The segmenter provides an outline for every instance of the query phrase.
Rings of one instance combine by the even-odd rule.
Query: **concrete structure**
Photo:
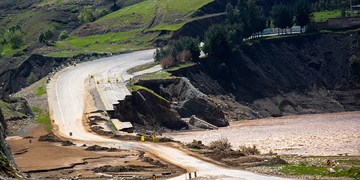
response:
[[[214,130],[218,129],[218,127],[211,124],[199,118],[198,118],[194,115],[193,115],[190,117],[189,124],[199,128],[205,129]]]
[[[117,130],[126,132],[131,133],[133,133],[134,129],[131,123],[129,122],[121,122],[120,120],[116,119],[111,119],[111,121],[114,125]]]

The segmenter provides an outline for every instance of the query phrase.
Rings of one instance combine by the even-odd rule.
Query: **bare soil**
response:
[[[161,161],[153,155],[137,151],[120,150],[94,151],[90,151],[84,150],[90,147],[62,146],[60,142],[54,142],[38,141],[39,137],[47,133],[42,126],[39,126],[34,129],[26,136],[22,137],[18,136],[14,136],[7,138],[14,156],[16,163],[21,171],[30,175],[32,179],[54,179],[75,177],[79,177],[87,179],[91,178],[100,179],[114,177],[129,179],[145,179],[149,178],[154,174],[161,178],[169,177],[169,175],[164,176],[161,174],[170,172],[170,176],[182,173],[182,169],[179,168]],[[126,167],[124,166],[135,167],[139,168],[122,169],[118,167]],[[113,170],[110,171],[100,167],[107,167]]]

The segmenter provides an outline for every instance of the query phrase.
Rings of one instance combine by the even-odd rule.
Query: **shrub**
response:
[[[108,14],[109,12],[105,9],[96,9],[94,13],[95,18],[98,19]]]
[[[16,49],[20,48],[23,44],[24,43],[23,36],[21,34],[17,33],[13,34],[10,34],[9,37],[9,42],[11,43],[11,47],[14,49]]]
[[[31,72],[29,76],[27,78],[27,85],[31,85],[32,84],[38,80],[38,78],[34,72]]]
[[[64,40],[69,37],[69,35],[67,31],[62,31],[59,35],[58,40],[60,41]]]
[[[177,60],[178,59],[182,62],[191,60],[192,52],[191,54],[190,50],[185,50],[181,51],[177,56]]]
[[[206,147],[202,142],[202,141],[193,140],[191,143],[186,144],[186,145],[188,148],[197,149],[205,149]]]
[[[200,55],[200,49],[199,45],[200,43],[198,39],[196,39],[188,37],[182,37],[181,39],[175,40],[170,41],[167,46],[157,49],[155,53],[154,54],[154,58],[156,62],[159,61],[164,58],[172,57],[174,61],[175,62],[171,65],[175,65],[182,62],[192,60],[198,60]]]
[[[239,151],[244,154],[247,155],[256,155],[260,154],[260,152],[255,145],[253,147],[241,146],[239,146]]]
[[[95,21],[96,19],[96,18],[93,11],[89,8],[84,8],[80,13],[78,17],[80,23],[83,24]]]
[[[53,36],[53,34],[51,30],[49,29],[48,29],[45,31],[40,33],[39,38],[39,42],[41,43],[45,43],[49,41]]]
[[[218,151],[231,151],[231,145],[227,138],[223,138],[218,140],[217,140],[210,143],[209,149],[211,150]]]
[[[166,69],[170,67],[175,65],[175,59],[173,57],[169,56],[166,57],[161,59],[160,61],[160,65],[164,68]]]
[[[352,55],[349,60],[350,65],[356,64],[360,64],[360,57],[356,56],[357,55]]]

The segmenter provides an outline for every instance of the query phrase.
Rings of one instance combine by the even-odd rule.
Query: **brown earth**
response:
[[[156,157],[150,154],[137,151],[120,150],[112,151],[86,151],[85,147],[67,146],[63,146],[59,143],[55,143],[38,141],[39,137],[47,133],[42,126],[39,126],[34,129],[25,137],[14,136],[7,138],[14,156],[16,162],[20,170],[25,173],[29,173],[32,179],[43,179],[66,178],[74,177],[89,178],[121,177],[138,179],[151,177],[155,173],[158,177],[162,178],[162,173],[166,173],[170,172],[170,175],[177,175],[183,171],[175,166],[163,162]],[[118,167],[127,166],[138,167],[140,168],[119,171],[115,170],[111,171],[104,170],[103,173],[96,173],[100,171],[94,170],[103,166],[110,167]]]

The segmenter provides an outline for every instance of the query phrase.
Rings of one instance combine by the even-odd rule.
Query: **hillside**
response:
[[[229,95],[242,104],[248,106],[263,117],[272,116],[280,116],[292,114],[339,112],[358,110],[360,106],[359,79],[360,69],[359,71],[360,53],[359,48],[360,35],[359,31],[344,33],[322,33],[310,35],[305,35],[273,39],[261,41],[246,48],[242,51],[223,58],[208,58],[199,65],[177,71],[172,74],[189,78],[192,84],[202,92],[208,95]]]
[[[171,37],[171,32],[179,29],[185,24],[193,20],[192,13],[207,4],[214,0],[186,0],[186,2],[177,0],[146,0],[137,4],[127,7],[105,16],[91,23],[83,25],[72,34],[73,36],[63,41],[56,44],[57,47],[66,51],[87,51],[91,52],[95,51],[99,52],[115,52],[140,49],[152,47],[157,40],[163,40]],[[48,56],[58,56],[58,53],[52,53]]]
[[[187,23],[202,16],[206,17],[207,14],[193,16],[193,13],[215,0],[133,0],[129,1],[121,0],[116,0],[117,10],[114,11],[112,1],[104,0],[22,0],[13,1],[7,0],[0,2],[0,26],[5,34],[1,34],[4,38],[5,44],[0,45],[1,56],[6,58],[17,57],[32,54],[41,54],[56,57],[71,57],[78,54],[86,54],[94,52],[101,52],[113,53],[153,47],[157,42],[161,42],[171,37],[171,32],[177,30]],[[18,47],[14,48],[8,40],[13,36],[20,36],[23,42]],[[49,30],[52,33],[47,43],[39,43],[39,35]],[[92,13],[90,21],[81,23],[80,15],[85,12]],[[65,32],[69,38],[59,41],[59,35]],[[13,31],[9,31],[13,27],[19,27]],[[225,5],[220,3],[223,7],[218,8],[224,10]]]

